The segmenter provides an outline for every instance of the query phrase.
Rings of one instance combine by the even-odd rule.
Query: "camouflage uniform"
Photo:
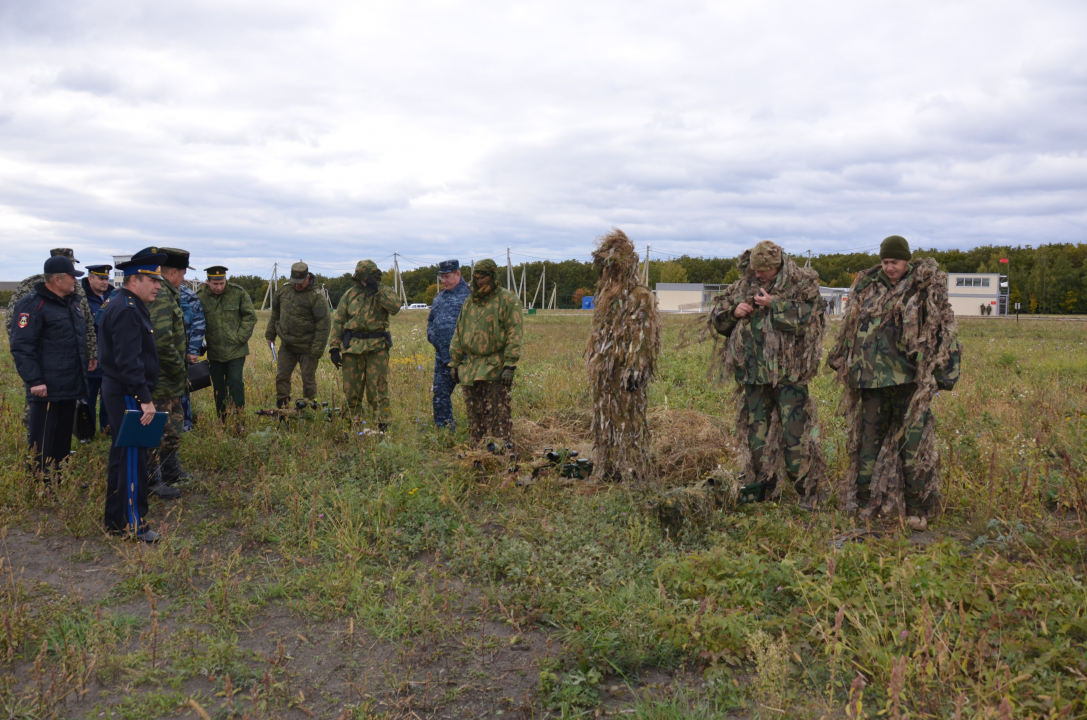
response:
[[[505,368],[515,368],[520,358],[523,330],[522,310],[518,298],[512,293],[496,285],[497,267],[493,260],[487,259],[475,264],[474,273],[490,275],[491,281],[486,289],[481,289],[473,278],[471,296],[463,304],[450,345],[450,367],[457,369],[458,383],[464,387],[471,443],[478,444],[489,436],[510,442],[512,435],[512,426],[510,402],[511,372],[508,380],[501,379]]]
[[[294,267],[292,267],[292,282],[285,283],[278,291],[272,301],[271,317],[267,325],[265,337],[267,342],[274,343],[277,337],[282,341],[277,354],[276,392],[278,407],[286,407],[290,400],[292,376],[295,366],[299,366],[302,383],[302,396],[312,401],[317,395],[316,373],[319,359],[323,355],[331,324],[331,314],[326,296],[315,287],[314,280],[304,263],[296,263],[309,279],[309,283],[303,290],[296,290],[293,284]]]
[[[461,308],[470,293],[469,285],[461,278],[458,284],[451,290],[441,290],[435,298],[428,316],[427,338],[435,350],[435,360],[432,403],[435,426],[455,429],[451,396],[456,386],[452,379],[449,364],[449,347]],[[459,271],[459,263],[455,261],[445,261],[439,267],[439,273]]]
[[[353,278],[354,283],[343,295],[333,314],[329,339],[330,353],[333,349],[342,353],[344,391],[348,409],[357,417],[361,407],[364,394],[378,424],[385,425],[392,419],[388,391],[389,351],[392,336],[388,334],[389,316],[397,314],[400,309],[399,301],[390,287],[377,283],[367,287],[367,280],[380,281],[381,272],[371,260],[358,262]]]
[[[813,496],[825,470],[815,405],[809,396],[807,384],[819,369],[825,320],[819,292],[818,275],[813,269],[800,267],[775,244],[764,241],[740,257],[741,280],[728,287],[711,314],[711,324],[718,333],[729,338],[721,373],[731,371],[743,394],[738,400],[737,433],[748,438],[739,460],[748,482],[764,482],[771,491],[779,492],[779,482],[785,474],[800,497]],[[781,268],[776,278],[761,284],[752,268],[752,252],[763,253]],[[761,287],[774,298],[768,307],[757,306],[753,300]],[[745,302],[755,309],[744,318],[735,317],[736,307]]]
[[[954,317],[947,299],[946,276],[931,258],[916,260],[894,286],[879,265],[859,274],[850,292],[850,303],[834,349],[827,358],[846,388],[839,413],[846,418],[850,466],[846,472],[847,507],[862,507],[865,515],[904,509],[911,516],[931,515],[939,499],[939,465],[934,440],[934,420],[929,406],[936,389],[953,387],[959,376],[960,354]]]
[[[159,372],[158,381],[152,393],[152,398],[157,410],[168,414],[159,448],[148,455],[148,468],[153,473],[160,473],[166,468],[174,465],[184,429],[184,415],[182,399],[187,389],[187,358],[188,342],[179,290],[168,280],[161,282],[161,287],[155,301],[148,307],[159,361]],[[167,483],[178,479],[168,472]],[[162,247],[161,252],[170,254],[171,250]]]
[[[206,330],[206,322],[202,305],[196,293],[183,283],[179,288],[181,305],[183,313],[188,343],[187,354],[195,356],[203,355],[203,347]],[[182,405],[184,413],[184,430],[189,431],[195,422],[191,410],[190,397],[187,392],[182,398]]]
[[[207,353],[210,362],[216,411],[220,418],[225,417],[228,400],[238,409],[245,408],[245,396],[243,374],[245,358],[249,353],[248,342],[255,328],[257,318],[251,298],[242,286],[228,282],[222,294],[218,296],[211,292],[207,284],[202,285],[197,293],[205,313]]]

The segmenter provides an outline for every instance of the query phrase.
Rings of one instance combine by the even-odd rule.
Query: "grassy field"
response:
[[[1087,322],[963,320],[963,382],[935,400],[948,512],[925,533],[910,534],[896,520],[859,528],[831,502],[812,515],[796,509],[793,499],[720,513],[675,535],[663,532],[647,505],[661,490],[693,483],[734,458],[726,389],[705,380],[709,344],[679,346],[687,318],[667,317],[662,376],[651,388],[654,460],[662,486],[646,489],[557,480],[523,481],[543,446],[587,449],[589,401],[582,357],[589,315],[551,312],[526,318],[526,349],[512,398],[521,471],[480,475],[465,458],[464,405],[457,394],[458,438],[434,431],[428,395],[433,364],[422,312],[404,312],[393,322],[393,432],[381,441],[324,414],[283,424],[248,413],[243,434],[212,422],[210,390],[194,396],[199,426],[184,438],[182,461],[198,478],[175,503],[152,500],[151,519],[166,541],[152,548],[108,537],[101,530],[108,439],[80,447],[63,484],[49,496],[25,474],[21,387],[5,345],[0,360],[0,718],[229,718],[631,717],[636,718],[1087,718],[1087,533],[1081,520],[1087,512]],[[814,382],[833,482],[845,463],[837,387],[825,373]],[[271,354],[255,340],[245,371],[250,411],[274,405]],[[320,399],[342,405],[337,373],[325,359],[319,370]]]

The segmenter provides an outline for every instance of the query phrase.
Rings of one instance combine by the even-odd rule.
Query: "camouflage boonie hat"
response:
[[[783,251],[781,247],[770,241],[760,241],[753,249],[750,256],[750,264],[753,269],[757,271],[766,271],[775,270],[781,267],[782,263]]]
[[[75,263],[79,263],[80,261],[74,257],[74,251],[69,248],[55,248],[50,250],[50,257],[61,256],[67,257]]]
[[[295,263],[291,267],[290,282],[293,284],[303,284],[308,279],[309,275],[308,265],[304,262],[300,261]]]

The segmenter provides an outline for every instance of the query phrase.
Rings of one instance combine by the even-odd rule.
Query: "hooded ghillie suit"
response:
[[[713,329],[729,339],[715,350],[713,366],[716,382],[723,382],[730,374],[738,384],[734,397],[737,437],[747,438],[741,445],[738,462],[747,483],[762,482],[768,491],[764,497],[780,497],[782,479],[788,475],[799,496],[812,499],[826,468],[821,446],[817,409],[814,400],[809,397],[807,384],[819,371],[825,318],[819,293],[819,274],[810,268],[801,268],[775,244],[764,241],[740,256],[739,267],[742,277],[723,292],[709,318]],[[769,263],[780,257],[780,269],[776,277],[762,284],[755,275],[754,259]],[[768,307],[757,306],[753,300],[761,288],[774,298]],[[737,318],[734,311],[744,302],[754,309],[747,317]]]
[[[646,417],[648,383],[654,376],[661,345],[661,324],[654,297],[638,276],[638,257],[631,242],[621,230],[614,229],[600,240],[593,254],[593,261],[600,274],[596,295],[592,327],[586,350],[587,369],[594,400],[592,422],[595,462],[603,479],[619,481],[625,475],[644,479],[649,471],[649,434]]]
[[[828,363],[845,387],[839,412],[847,421],[847,443],[850,462],[845,478],[843,503],[849,508],[862,507],[862,516],[906,510],[910,516],[924,517],[939,511],[939,463],[934,434],[935,419],[928,408],[938,389],[950,389],[958,379],[961,353],[957,338],[957,324],[948,300],[946,274],[940,271],[934,259],[926,258],[913,262],[906,274],[893,285],[879,265],[859,273],[850,290],[848,308]]]
[[[510,392],[522,345],[523,325],[521,303],[513,293],[498,286],[496,281],[497,267],[493,260],[485,259],[475,264],[470,297],[463,303],[449,347],[449,367],[453,369],[457,382],[463,386],[469,425],[470,442],[477,444],[489,437],[511,442],[512,428]],[[474,275],[487,275],[491,280],[481,287]]]
[[[391,335],[388,331],[389,316],[399,313],[400,302],[389,286],[379,284],[382,274],[375,263],[369,260],[359,261],[352,277],[354,282],[341,298],[333,314],[329,339],[330,355],[334,364],[343,368],[343,384],[347,407],[352,414],[357,416],[361,407],[364,394],[381,430],[385,430],[391,418],[391,409],[388,390],[389,352],[392,342]]]

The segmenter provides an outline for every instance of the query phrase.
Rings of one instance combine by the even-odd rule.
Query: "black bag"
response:
[[[190,393],[209,387],[212,383],[211,382],[210,364],[206,359],[197,363],[188,366],[187,375],[188,389]]]
[[[74,433],[79,441],[90,441],[95,437],[96,431],[94,418],[90,407],[84,399],[77,402],[74,426]]]

